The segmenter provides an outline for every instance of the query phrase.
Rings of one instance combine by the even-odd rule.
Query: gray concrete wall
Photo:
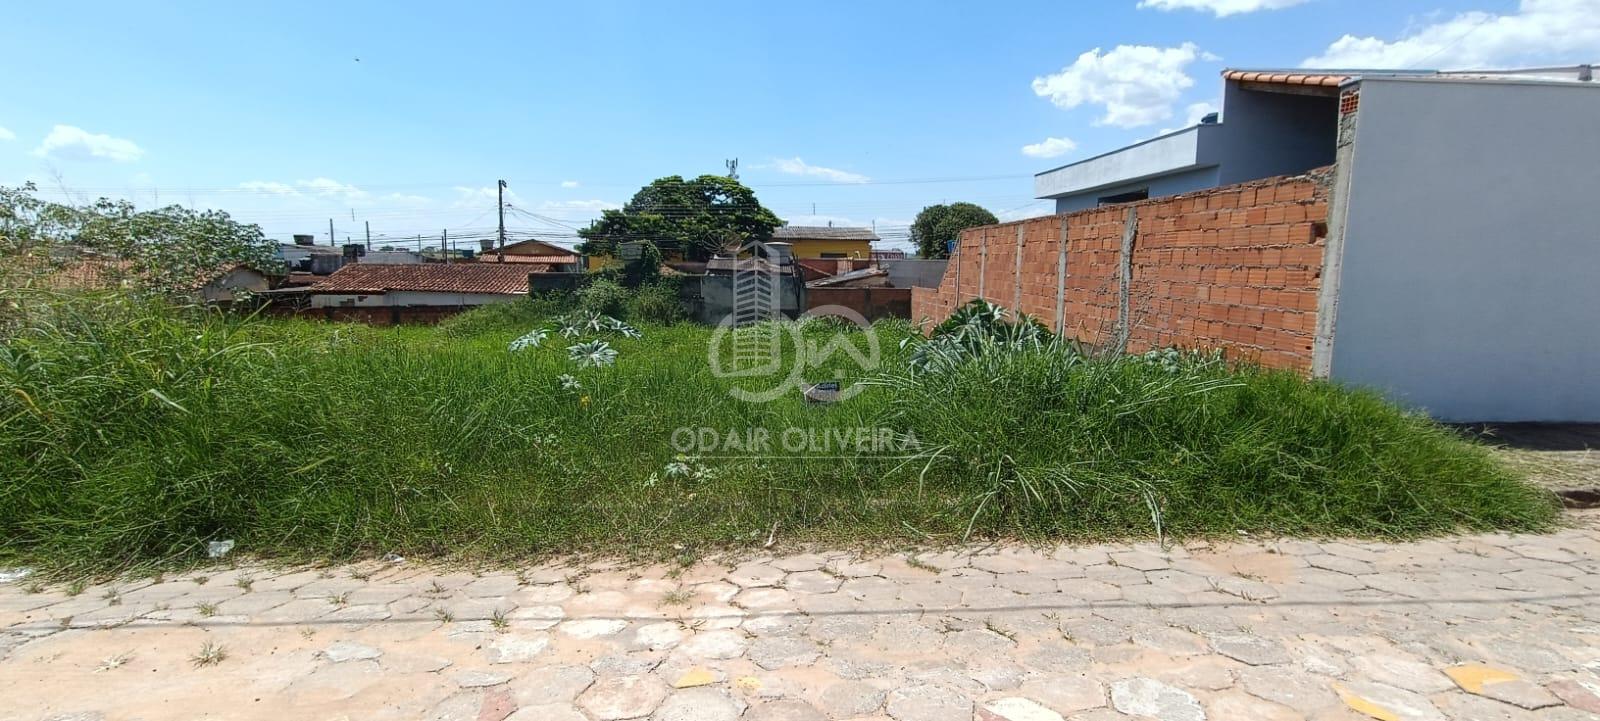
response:
[[[897,288],[926,287],[933,288],[939,286],[948,264],[947,259],[902,259],[880,261],[878,265],[887,271],[890,285]]]
[[[1059,214],[1097,207],[1099,198],[1148,188],[1150,198],[1186,193],[1218,186],[1219,167],[1207,167],[1094,190],[1071,196],[1056,199],[1055,213]]]
[[[1450,421],[1600,421],[1600,204],[1595,197],[1600,184],[1600,85],[1379,80],[1361,82],[1343,246],[1330,369],[1334,380],[1378,388],[1400,401]]]
[[[1218,150],[1221,170],[1217,186],[1282,175],[1295,175],[1333,163],[1337,133],[1337,98],[1285,93],[1245,90],[1236,82],[1226,82],[1224,91],[1223,132]]]

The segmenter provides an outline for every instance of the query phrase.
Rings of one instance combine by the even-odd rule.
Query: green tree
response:
[[[925,207],[917,215],[911,227],[910,236],[922,258],[948,258],[948,244],[959,237],[961,231],[968,228],[994,224],[1000,222],[993,213],[973,203],[958,202],[947,205],[942,204]]]
[[[144,289],[167,293],[188,293],[222,267],[241,263],[269,273],[280,269],[274,242],[266,239],[258,225],[239,223],[222,210],[195,210],[175,205],[141,212],[129,201],[103,198],[81,207],[41,200],[34,196],[36,189],[31,183],[17,188],[0,188],[0,255],[38,254],[52,246],[78,246],[128,261],[128,279]]]
[[[648,241],[664,248],[680,248],[689,260],[705,260],[725,245],[753,240],[766,241],[781,221],[759,203],[753,191],[736,180],[722,176],[703,175],[692,180],[671,176],[658,179],[639,190],[621,210],[605,210],[602,217],[578,232],[584,241],[579,250],[590,255],[616,255],[617,244],[632,241]]]

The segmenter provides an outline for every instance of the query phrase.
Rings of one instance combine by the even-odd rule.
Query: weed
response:
[[[87,587],[87,582],[81,579],[75,579],[65,587],[64,592],[68,597],[75,597],[83,593]]]
[[[908,554],[905,558],[906,564],[912,568],[925,571],[936,574],[941,573],[939,568],[922,560],[914,554]]]
[[[997,625],[992,620],[986,619],[984,625],[986,629],[1015,643],[1018,640],[1014,632]]]
[[[191,663],[198,668],[217,665],[227,659],[228,655],[225,647],[212,641],[206,641],[198,652],[190,658]]]
[[[133,658],[133,653],[130,651],[117,654],[103,660],[94,670],[96,672],[104,672],[120,668]]]
[[[102,595],[102,600],[106,600],[109,605],[119,605],[123,602],[120,593],[115,589],[107,589]]]
[[[509,630],[510,626],[509,620],[505,611],[501,609],[495,609],[492,614],[490,620],[491,626],[496,632],[503,633]]]
[[[452,623],[455,619],[454,615],[449,610],[440,608],[434,610],[434,618],[439,622],[445,624]]]
[[[200,585],[204,585],[209,582],[209,576],[199,575],[201,576],[196,576],[192,579],[195,584]]]
[[[218,606],[213,603],[207,602],[196,605],[196,612],[202,617],[214,617],[218,612]]]
[[[665,593],[660,601],[660,605],[665,606],[679,606],[686,605],[692,600],[693,594],[689,589],[683,588],[677,588]]]
[[[642,337],[607,331],[608,352],[585,350],[594,367],[577,368],[561,342],[507,352],[511,340],[573,308],[574,301],[516,303],[448,326],[372,328],[296,320],[239,318],[120,297],[14,303],[26,311],[0,342],[0,417],[19,420],[0,425],[0,526],[17,561],[101,572],[137,563],[195,560],[195,540],[221,529],[260,556],[309,560],[359,557],[377,548],[405,555],[511,560],[568,548],[672,558],[676,548],[758,547],[776,525],[787,543],[872,541],[916,544],[1002,537],[1033,541],[1219,537],[1233,535],[1411,537],[1470,530],[1528,531],[1549,527],[1556,508],[1476,443],[1364,391],[1179,353],[1144,359],[1091,356],[1033,330],[1008,330],[1000,351],[982,344],[910,368],[919,346],[908,323],[879,324],[880,368],[826,368],[828,378],[864,389],[844,403],[808,405],[797,391],[764,404],[739,401],[733,390],[765,391],[772,379],[718,378],[706,362],[719,337],[705,327],[634,320]],[[775,458],[678,461],[673,432],[709,426],[716,435],[763,431]],[[786,431],[821,440],[862,427],[890,429],[892,453],[850,445],[843,454],[781,443]],[[832,342],[837,330],[814,323],[782,326],[781,349]],[[844,331],[839,342],[865,348],[866,334]],[[562,390],[563,373],[583,390]],[[675,461],[691,472],[662,474]]]
[[[247,593],[252,591],[254,580],[252,577],[246,577],[242,576],[235,580],[235,585]]]
[[[350,595],[350,591],[329,596],[329,603],[336,606],[344,606],[348,604]]]

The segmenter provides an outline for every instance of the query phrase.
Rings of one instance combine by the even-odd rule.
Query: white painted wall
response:
[[[526,296],[521,295],[393,291],[387,293],[366,295],[318,293],[310,296],[310,306],[314,308],[339,307],[381,307],[398,306],[443,307],[469,306],[511,302]]]
[[[1330,371],[1336,380],[1379,388],[1397,400],[1450,421],[1600,421],[1600,137],[1600,84],[1371,79],[1362,80],[1348,203]]]

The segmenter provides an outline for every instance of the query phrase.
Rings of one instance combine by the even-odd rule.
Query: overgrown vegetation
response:
[[[208,540],[235,539],[238,552],[296,559],[334,559],[390,553],[494,559],[589,551],[669,555],[777,541],[936,543],[995,537],[1042,540],[1267,533],[1408,536],[1464,530],[1540,528],[1552,519],[1552,503],[1499,466],[1484,449],[1370,395],[1185,354],[1144,358],[1089,358],[1049,338],[996,353],[993,337],[961,356],[913,369],[909,361],[928,347],[904,321],[874,327],[884,355],[878,372],[835,363],[804,373],[805,380],[868,381],[864,392],[837,404],[807,404],[797,389],[770,403],[741,402],[729,389],[772,379],[720,379],[707,370],[712,329],[642,320],[637,296],[625,304],[636,338],[622,332],[562,339],[556,318],[574,310],[571,298],[548,298],[473,311],[442,326],[385,328],[239,317],[117,296],[20,297],[8,291],[24,315],[0,344],[0,560],[84,572],[202,557]],[[810,322],[775,329],[785,346],[826,344],[838,327]],[[617,353],[610,363],[578,363],[568,346],[600,340]],[[717,439],[717,451],[685,450],[680,429]],[[513,341],[543,326],[550,339],[512,352]],[[769,434],[767,453],[751,452],[752,429]],[[988,318],[986,336],[1010,333],[1003,318]],[[855,331],[845,341],[864,349],[868,335]],[[870,428],[871,444],[852,433]]]

